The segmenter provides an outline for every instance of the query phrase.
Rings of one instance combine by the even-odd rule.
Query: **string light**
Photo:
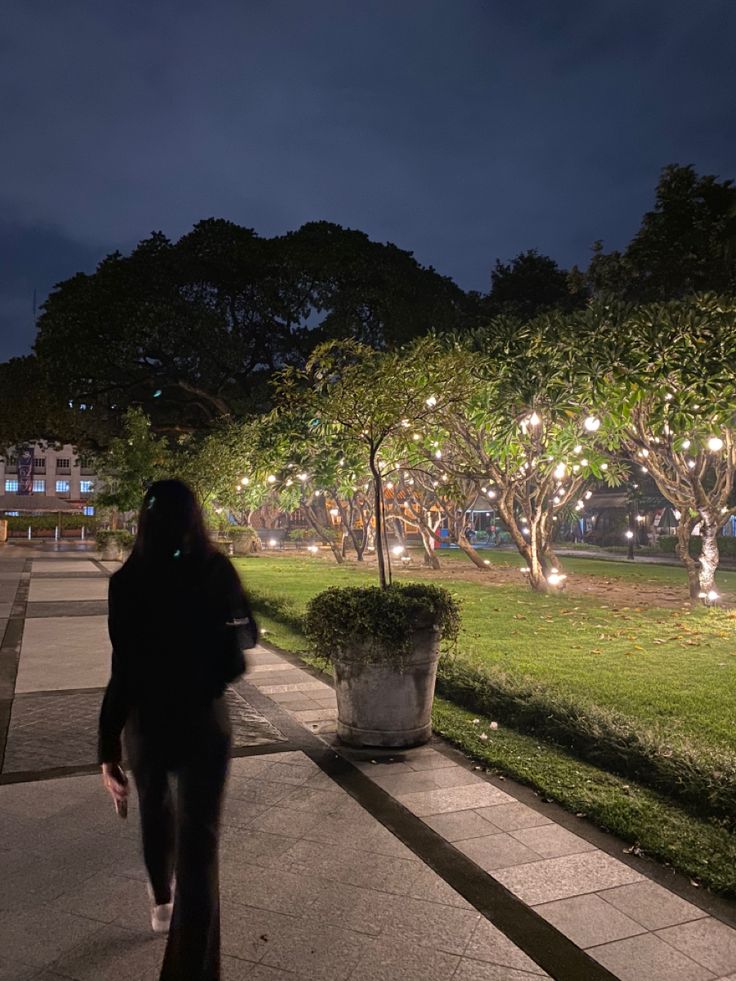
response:
[[[267,483],[271,484],[275,483],[277,479],[275,475],[269,475],[267,479]]]
[[[708,439],[707,444],[708,449],[712,452],[718,452],[723,448],[724,444],[723,440],[720,437],[714,436]]]
[[[687,450],[691,445],[691,441],[688,439],[684,439],[681,444],[682,448],[682,449]]]
[[[585,418],[584,423],[584,428],[589,432],[596,432],[600,428],[601,422],[599,418],[592,415],[590,415]]]
[[[249,478],[246,476],[241,479],[241,483],[243,486],[247,486],[250,482]]]
[[[561,480],[566,475],[567,469],[565,463],[559,463],[556,467],[554,471],[554,475],[556,479]]]

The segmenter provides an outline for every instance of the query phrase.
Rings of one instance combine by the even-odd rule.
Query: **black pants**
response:
[[[171,901],[171,877],[176,876],[173,916],[160,977],[161,981],[220,981],[220,938],[218,853],[220,816],[230,756],[230,726],[223,698],[190,717],[184,723],[174,723],[164,731],[159,722],[148,725],[144,719],[133,717],[126,728],[126,744],[139,798],[144,859],[157,905]],[[176,775],[177,789],[175,806],[170,779]]]

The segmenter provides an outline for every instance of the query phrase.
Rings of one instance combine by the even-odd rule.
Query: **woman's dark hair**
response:
[[[182,558],[186,556],[202,560],[214,550],[207,533],[201,508],[192,490],[184,482],[174,479],[155,481],[146,492],[139,515],[137,535],[132,554],[134,558],[148,562]]]

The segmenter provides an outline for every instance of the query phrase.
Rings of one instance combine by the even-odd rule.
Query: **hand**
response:
[[[101,767],[102,773],[102,781],[105,788],[111,796],[116,806],[127,800],[129,793],[129,784],[124,772],[119,764],[111,763],[103,763]]]

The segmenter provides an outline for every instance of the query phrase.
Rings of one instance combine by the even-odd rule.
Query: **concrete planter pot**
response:
[[[338,711],[337,734],[341,741],[352,746],[399,748],[420,745],[431,737],[431,713],[439,654],[440,632],[436,629],[415,630],[411,653],[399,665],[388,660],[377,662],[364,660],[362,642],[356,642],[354,649],[331,656],[335,672]]]
[[[111,541],[104,546],[101,551],[101,561],[118,561],[122,560],[123,554],[123,550],[119,543]]]

